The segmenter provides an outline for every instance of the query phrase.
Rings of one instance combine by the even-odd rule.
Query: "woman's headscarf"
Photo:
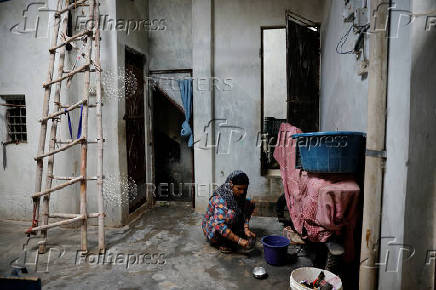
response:
[[[218,196],[222,198],[226,201],[227,205],[228,208],[233,210],[238,218],[241,218],[242,212],[243,214],[242,209],[239,205],[237,200],[235,197],[231,188],[230,182],[237,176],[241,175],[242,174],[246,175],[243,171],[239,170],[235,170],[226,178],[225,183],[220,186],[214,191],[213,196]]]

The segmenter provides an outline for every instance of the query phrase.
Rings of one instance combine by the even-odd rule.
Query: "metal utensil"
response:
[[[257,279],[263,279],[267,277],[267,273],[265,269],[266,268],[260,267],[255,267],[253,270],[253,276]]]

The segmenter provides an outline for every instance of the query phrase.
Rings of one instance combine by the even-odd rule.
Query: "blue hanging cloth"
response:
[[[82,119],[83,109],[83,105],[82,103],[81,108],[80,117],[78,127],[77,135],[77,139],[79,139],[81,137],[82,129]],[[72,130],[72,125],[70,116],[69,111],[68,112],[65,108],[66,115],[67,113],[68,123],[69,131],[71,139],[73,139]]]
[[[82,130],[82,117],[83,109],[83,105],[82,103],[81,108],[80,117],[79,122],[77,134],[77,138],[78,140],[81,136]]]
[[[70,137],[72,139],[73,139],[72,134],[72,125],[69,113],[67,110],[68,109],[65,109],[66,115],[67,113],[68,122]]]
[[[186,80],[178,80],[179,88],[180,88],[181,96],[182,101],[185,112],[185,121],[182,123],[181,136],[185,137],[189,137],[188,143],[188,147],[192,147],[193,145],[193,133],[189,123],[191,114],[192,104],[192,80],[188,79],[184,79]]]

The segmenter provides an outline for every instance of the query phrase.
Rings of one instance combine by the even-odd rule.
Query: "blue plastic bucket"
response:
[[[264,257],[267,263],[273,265],[281,265],[286,264],[288,255],[287,255],[290,242],[286,237],[280,236],[276,236],[273,235],[269,236],[264,236],[261,240],[263,244],[264,248]]]
[[[304,170],[309,172],[326,173],[355,173],[362,167],[364,158],[365,148],[365,141],[366,134],[361,132],[334,131],[332,132],[320,132],[293,134],[292,138],[297,139],[297,145],[301,160],[301,165]]]

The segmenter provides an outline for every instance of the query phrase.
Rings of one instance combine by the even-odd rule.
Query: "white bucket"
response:
[[[309,282],[313,281],[317,278],[321,271],[323,271],[325,275],[324,280],[332,285],[334,290],[342,290],[342,284],[341,280],[338,276],[334,274],[329,271],[316,268],[312,267],[304,267],[293,270],[290,277],[290,288],[293,290],[306,290],[311,288],[303,286],[298,282],[305,280]]]

